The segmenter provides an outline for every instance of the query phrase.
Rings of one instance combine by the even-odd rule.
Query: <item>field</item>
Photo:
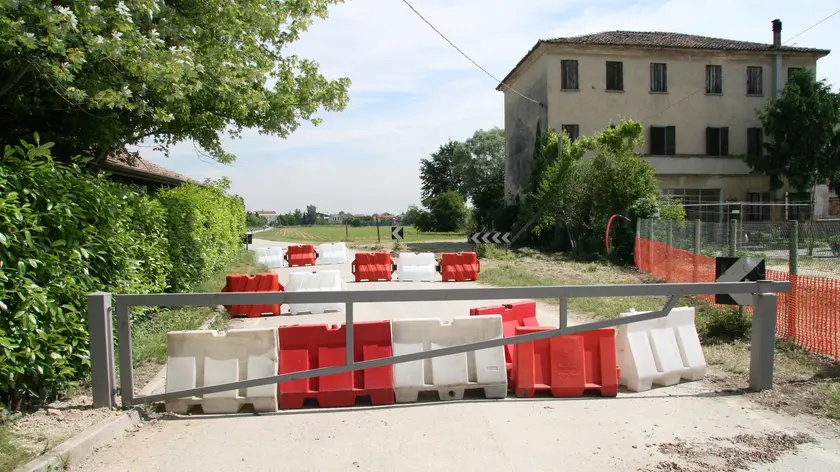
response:
[[[313,243],[346,242],[361,244],[377,243],[380,238],[383,243],[389,243],[391,239],[391,226],[379,226],[379,238],[377,236],[377,227],[373,226],[356,227],[339,225],[323,225],[321,226],[306,226],[282,227],[259,233],[258,238],[267,240],[289,242],[309,242]],[[404,227],[404,242],[408,243],[415,242],[440,241],[466,241],[466,233],[429,233],[421,232],[412,227]]]

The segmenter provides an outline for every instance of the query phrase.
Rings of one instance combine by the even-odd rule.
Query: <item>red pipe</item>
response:
[[[609,257],[609,242],[611,225],[613,221],[616,217],[620,217],[628,222],[632,221],[630,219],[620,214],[614,214],[609,218],[608,223],[606,228],[605,239],[605,255]]]

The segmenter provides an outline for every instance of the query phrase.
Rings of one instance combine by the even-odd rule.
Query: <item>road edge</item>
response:
[[[12,472],[48,472],[52,470],[65,470],[68,464],[78,463],[85,459],[98,449],[110,442],[121,437],[127,432],[142,425],[141,415],[136,407],[125,412],[116,418],[97,424],[75,435],[44,454],[17,468]],[[140,392],[140,396],[150,394],[165,384],[166,370],[165,364],[154,378],[147,383]],[[223,313],[224,307],[216,306],[216,312],[203,323],[199,330],[207,329]]]
[[[118,417],[93,426],[65,441],[45,454],[14,470],[14,472],[47,472],[51,470],[64,470],[71,464],[81,462],[96,450],[121,437],[142,425],[142,420],[138,409],[132,409],[125,412]]]

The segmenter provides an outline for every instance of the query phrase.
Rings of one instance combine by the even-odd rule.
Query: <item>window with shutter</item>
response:
[[[575,141],[579,136],[579,125],[573,124],[565,124],[561,125],[561,129],[568,135],[571,141]]]
[[[747,66],[747,76],[746,93],[749,95],[763,95],[763,69],[759,66]]]
[[[561,88],[565,90],[579,90],[578,64],[578,60],[561,60]]]
[[[667,92],[667,65],[664,63],[651,63],[650,66],[651,74],[650,72],[651,77],[650,92],[663,93]]]
[[[614,61],[606,61],[606,90],[611,91],[624,91],[623,82],[623,63]]]
[[[747,128],[747,155],[755,157],[759,157],[763,155],[763,132],[762,128]]]
[[[676,144],[675,141],[675,126],[666,126],[666,150],[665,155],[676,155],[675,148]]]
[[[706,154],[710,156],[727,156],[729,151],[729,144],[728,127],[706,127]]]
[[[655,155],[666,155],[666,132],[665,127],[659,127],[651,126],[650,131],[650,154]]]
[[[722,66],[718,65],[706,65],[706,94],[722,94]]]

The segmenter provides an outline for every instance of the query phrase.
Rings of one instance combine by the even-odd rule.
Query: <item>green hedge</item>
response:
[[[113,182],[104,174],[92,173],[84,169],[82,160],[69,164],[52,161],[49,150],[51,144],[38,145],[37,135],[35,145],[6,146],[0,167],[0,401],[15,408],[23,401],[48,399],[85,376],[89,368],[88,338],[86,323],[86,295],[99,290],[129,293],[151,293],[169,290],[171,281],[183,282],[173,275],[182,264],[193,268],[190,258],[200,261],[203,275],[228,263],[236,252],[244,227],[244,207],[239,197],[226,197],[223,187],[190,185],[160,192],[160,197],[147,194],[143,189]],[[181,230],[181,215],[175,209],[183,210],[187,217],[202,224]],[[186,245],[184,241],[201,241],[189,254],[177,251]],[[182,202],[174,209],[172,201]]]
[[[225,196],[226,184],[222,182],[204,186],[189,184],[160,191],[158,197],[168,213],[167,219],[170,253],[174,267],[169,275],[169,283],[173,291],[179,292],[191,290],[214,272],[221,269],[230,262],[241,246],[241,240],[245,232],[245,209],[242,200]]]

